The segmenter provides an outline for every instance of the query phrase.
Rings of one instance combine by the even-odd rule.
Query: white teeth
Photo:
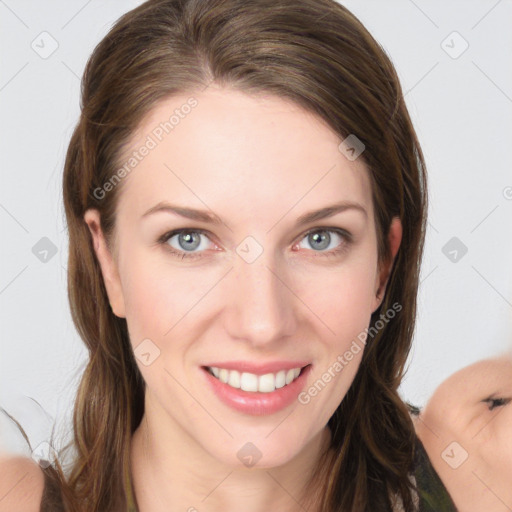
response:
[[[230,372],[229,370],[229,375],[228,384],[233,387],[236,388],[240,388],[241,386],[241,381],[240,374],[239,372],[235,370],[231,370]]]
[[[302,368],[296,368],[288,370],[282,370],[276,373],[270,373],[259,376],[251,373],[245,372],[241,373],[235,370],[230,370],[214,367],[209,367],[209,371],[222,382],[227,384],[234,388],[241,389],[245,391],[267,393],[272,392],[289,384],[299,376]]]
[[[286,370],[281,370],[283,371],[279,371],[276,375],[275,382],[275,386],[277,389],[281,388],[286,385]]]
[[[258,388],[258,376],[253,374],[243,372],[241,375],[240,382],[240,388],[245,391],[257,392]]]
[[[227,369],[220,369],[219,380],[220,380],[224,383],[226,383],[228,382],[229,372]]]
[[[275,390],[275,378],[274,374],[270,373],[269,374],[265,374],[260,376],[258,380],[258,391],[261,392],[271,392]]]

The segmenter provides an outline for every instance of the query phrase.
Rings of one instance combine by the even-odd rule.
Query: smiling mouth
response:
[[[248,372],[242,372],[235,370],[230,370],[223,368],[203,366],[203,369],[222,382],[233,388],[248,392],[270,393],[287,386],[296,380],[309,365],[305,366],[259,375]]]

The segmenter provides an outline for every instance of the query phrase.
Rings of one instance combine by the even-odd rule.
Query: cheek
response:
[[[491,466],[498,472],[507,476],[510,481],[512,481],[512,408],[510,403],[497,416],[492,419],[492,433],[486,441],[486,445],[483,456],[487,459],[487,463]]]
[[[123,265],[121,269],[123,292],[128,328],[133,345],[135,346],[143,339],[147,338],[161,340],[191,306],[188,302],[193,292],[183,273],[176,270],[172,272],[169,267],[164,265],[162,260],[145,251],[135,249],[130,251],[123,261]]]
[[[318,270],[314,272],[310,272],[308,277],[297,277],[297,293],[306,305],[310,306],[311,310],[335,333],[346,333],[352,329],[362,330],[368,326],[373,309],[375,295],[374,291],[376,277],[375,268],[369,258],[366,262],[362,260],[346,265],[341,264],[337,270]]]
[[[474,439],[482,438],[476,447],[476,452],[471,465],[467,468],[473,472],[467,478],[474,479],[475,474],[492,489],[492,494],[499,497],[503,502],[512,503],[512,488],[510,484],[512,480],[512,410],[511,406],[506,406],[497,416],[488,414],[485,422],[486,426]],[[476,485],[481,487],[484,494],[489,492],[487,486],[475,480]]]
[[[317,286],[304,282],[300,294],[301,299],[315,312],[315,316],[308,314],[308,318],[316,325],[316,332],[323,335],[316,338],[322,347],[316,369],[310,380],[310,385],[300,397],[299,402],[315,409],[314,415],[321,423],[328,420],[338,406],[352,383],[359,368],[365,347],[368,328],[371,316],[375,276],[370,261],[365,265],[361,258],[358,264],[344,267],[323,276],[317,273],[315,277],[324,277],[326,285],[319,290],[318,279],[313,279]]]

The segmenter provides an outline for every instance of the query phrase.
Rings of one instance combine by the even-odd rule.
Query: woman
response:
[[[425,164],[394,67],[380,46],[349,11],[332,0],[243,1],[239,0],[150,0],[120,18],[91,56],[82,79],[82,114],[72,136],[65,161],[63,192],[69,235],[68,288],[73,319],[91,357],[81,381],[74,409],[74,458],[66,475],[58,462],[46,468],[42,510],[241,510],[380,511],[438,510],[436,499],[450,501],[440,481],[429,500],[415,484],[419,461],[428,468],[407,406],[398,393],[414,330],[419,270],[423,249],[427,201]]]

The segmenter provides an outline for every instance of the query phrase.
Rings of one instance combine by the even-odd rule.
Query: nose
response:
[[[270,345],[294,334],[297,322],[296,315],[300,302],[293,292],[289,276],[283,266],[278,266],[269,251],[265,251],[254,261],[250,263],[239,257],[235,258],[234,268],[230,273],[227,293],[230,295],[225,320],[225,327],[229,335],[234,339],[244,340],[255,347]]]

